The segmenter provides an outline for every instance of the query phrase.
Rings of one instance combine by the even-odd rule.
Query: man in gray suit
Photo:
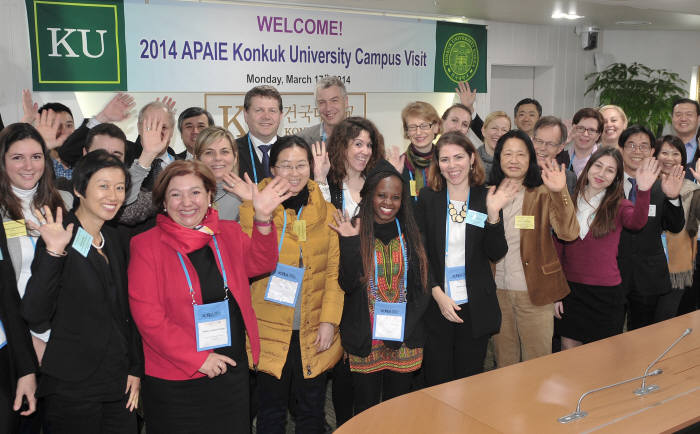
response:
[[[317,84],[315,93],[316,103],[322,121],[305,129],[299,134],[305,141],[311,145],[317,142],[327,142],[332,133],[334,127],[346,118],[346,110],[348,103],[347,91],[343,82],[337,76],[329,76],[320,80]]]

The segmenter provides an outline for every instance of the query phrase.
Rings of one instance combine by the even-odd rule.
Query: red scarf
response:
[[[177,251],[184,254],[190,253],[203,247],[209,243],[213,236],[199,230],[185,227],[176,222],[166,214],[158,214],[156,220],[156,225],[163,231],[162,240]],[[209,228],[215,235],[220,233],[218,211],[210,207],[200,224]]]

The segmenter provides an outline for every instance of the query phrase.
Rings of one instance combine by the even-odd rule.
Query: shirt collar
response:
[[[253,145],[257,148],[261,145],[270,145],[276,142],[277,140],[277,136],[274,136],[272,140],[270,142],[266,143],[249,133],[249,136]]]

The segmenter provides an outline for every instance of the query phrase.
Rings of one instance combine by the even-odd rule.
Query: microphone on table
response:
[[[649,376],[653,376],[658,375],[663,373],[662,369],[657,369],[647,374],[646,372],[643,376],[641,376],[629,379],[613,384],[605,386],[595,389],[588,391],[582,394],[578,401],[577,406],[575,411],[567,415],[561,417],[557,419],[559,423],[565,424],[573,421],[579,419],[586,417],[588,413],[581,410],[581,403],[584,398],[588,395],[593,393],[611,388],[634,381],[645,378]]]
[[[641,387],[634,391],[635,395],[639,396],[643,396],[658,389],[660,387],[657,385],[646,385],[646,380],[647,374],[651,368],[677,344],[684,338],[692,332],[692,328],[687,328],[670,346],[649,365],[646,369],[642,378],[642,382]]]

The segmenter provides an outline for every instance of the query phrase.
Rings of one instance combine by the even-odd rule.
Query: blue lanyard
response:
[[[228,295],[229,289],[227,283],[227,276],[220,252],[217,240],[214,235],[213,238],[218,260],[221,267],[222,274],[224,285],[225,295],[225,299],[228,299]],[[192,300],[192,306],[196,305],[193,288],[190,276],[185,264],[183,257],[180,252],[177,252],[178,257],[187,280],[189,290]]]
[[[320,124],[321,142],[326,142],[327,140],[327,135],[322,121]]]
[[[258,181],[256,169],[255,160],[253,153],[253,146],[250,137],[250,132],[247,137],[248,138],[249,150],[250,154],[251,164],[253,171],[253,172],[254,181],[257,185]]]
[[[423,175],[423,186],[424,188],[427,184],[426,183],[426,178],[425,169],[422,169]],[[411,181],[414,181],[414,176],[413,172],[409,169],[408,171],[409,177]],[[416,195],[414,198],[415,202],[416,201],[418,200],[418,196]]]
[[[283,242],[285,235],[287,223],[287,215],[286,210],[283,210],[283,216],[284,220],[282,232],[279,243],[278,248],[278,257],[281,252],[281,250]],[[297,217],[297,221],[299,218],[303,210],[303,205],[299,210]]]
[[[398,218],[395,219],[395,220],[398,231],[398,235],[402,252],[403,266],[404,264],[403,272],[404,292],[407,288],[407,256],[404,242],[400,225]],[[377,300],[379,292],[378,287],[378,266],[376,256],[376,249],[373,255],[374,263],[374,284],[376,292],[375,300]]]
[[[446,187],[447,198],[446,221],[446,225],[445,248],[445,257],[446,259],[448,254],[449,248],[449,235],[451,220],[449,212],[450,199],[449,192]],[[466,203],[466,207],[467,213],[469,209],[470,197],[470,190],[469,190],[467,199]]]

